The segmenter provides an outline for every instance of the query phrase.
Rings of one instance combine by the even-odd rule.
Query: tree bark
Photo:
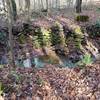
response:
[[[47,14],[48,16],[49,8],[49,4],[48,0],[46,0],[46,6]]]
[[[13,67],[15,67],[15,62],[14,51],[13,46],[14,48],[14,44],[12,32],[13,18],[13,14],[12,5],[12,1],[10,0],[6,0],[8,12],[8,28],[9,36],[9,40],[10,54],[10,65]]]
[[[30,0],[25,0],[25,8],[27,12],[27,21],[30,21]]]
[[[12,9],[13,19],[14,20],[16,21],[17,15],[17,9],[15,0],[11,0]]]
[[[42,9],[44,9],[43,0],[41,0],[41,5]]]
[[[19,0],[19,6],[20,14],[23,10],[22,5],[22,0]]]
[[[3,5],[4,9],[5,12],[6,10],[5,0],[2,0]]]
[[[82,0],[76,0],[76,13],[81,13],[82,9],[81,11]]]
[[[30,0],[25,0],[25,9],[29,11],[30,7]]]

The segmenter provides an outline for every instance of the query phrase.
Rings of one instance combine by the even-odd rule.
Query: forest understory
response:
[[[26,22],[19,19],[16,22],[13,26],[14,46],[14,52],[16,68],[13,68],[9,63],[9,50],[7,38],[8,38],[8,28],[0,25],[0,81],[0,100],[100,100],[100,12],[93,10],[85,11],[79,15],[68,13],[64,10],[63,10],[56,14],[51,12],[48,16],[42,16],[36,19],[29,22]],[[77,17],[81,15],[85,17]]]

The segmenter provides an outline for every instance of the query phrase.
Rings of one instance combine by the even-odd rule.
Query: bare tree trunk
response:
[[[60,0],[59,1],[58,6],[59,4],[59,10],[60,8]]]
[[[15,62],[14,51],[13,46],[14,48],[14,44],[12,32],[13,18],[13,14],[12,5],[12,1],[10,0],[6,0],[8,12],[8,23],[9,21],[8,26],[9,35],[9,39],[10,53],[10,65],[13,67],[15,67]]]
[[[38,3],[39,11],[41,11],[41,2],[42,1],[38,0]]]
[[[30,0],[25,0],[25,7],[27,14],[27,21],[30,21]]]
[[[46,6],[47,14],[48,16],[49,8],[49,4],[48,0],[46,0]]]
[[[36,10],[35,6],[36,8],[35,4],[35,0],[34,0],[33,4],[34,2],[34,12]]]
[[[56,9],[58,9],[58,0],[56,0]]]
[[[51,0],[51,8],[53,8],[53,1]]]
[[[5,0],[2,0],[3,5],[4,9],[5,12],[6,10]]]
[[[44,9],[43,0],[41,0],[41,5],[42,9]]]
[[[76,13],[81,13],[81,10],[82,0],[76,0]]]
[[[15,0],[11,0],[12,10],[13,18],[16,22],[17,14],[17,9]]]
[[[22,7],[22,0],[19,0],[19,8],[21,14],[23,10]]]
[[[59,10],[60,8],[60,0],[56,0],[56,9]]]

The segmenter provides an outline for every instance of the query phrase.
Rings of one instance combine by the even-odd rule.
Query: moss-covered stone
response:
[[[78,15],[75,20],[79,22],[85,22],[89,21],[89,17],[86,15]]]

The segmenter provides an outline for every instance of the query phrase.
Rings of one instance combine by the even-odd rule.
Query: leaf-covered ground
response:
[[[100,100],[100,59],[98,59],[98,62],[94,62],[92,65],[84,67],[81,69],[78,67],[70,69],[71,68],[62,68],[56,67],[53,65],[45,65],[44,68],[42,68],[38,69],[34,67],[32,68],[21,68],[17,67],[16,69],[12,69],[12,67],[10,66],[5,65],[4,67],[2,66],[0,66],[0,83],[2,83],[2,88],[3,88],[0,92],[3,91],[3,96],[4,100]],[[100,16],[99,13],[97,15],[95,11],[87,11],[85,14],[85,12],[82,14],[89,15],[90,19],[89,22],[83,23],[76,23],[74,19],[75,18],[76,15],[73,16],[74,15],[69,14],[69,17],[67,12],[67,15],[61,14],[59,18],[59,16],[52,16],[44,18],[41,18],[34,21],[33,24],[34,25],[45,27],[47,28],[51,26],[55,21],[56,20],[60,20],[61,23],[68,25],[70,24],[69,22],[80,25],[80,26],[84,26],[88,24],[94,23],[99,17]],[[88,38],[91,43],[98,49],[98,50],[100,54],[100,46],[99,41],[100,43],[100,39],[99,37],[95,39],[89,38]],[[69,55],[73,54],[72,53],[71,51],[75,49],[72,39],[68,43],[68,47],[70,52]],[[17,27],[18,25],[18,28],[21,28],[20,25],[16,24]],[[67,17],[68,17],[68,19],[72,18],[70,19],[72,20],[67,20]],[[20,53],[19,54],[20,57],[22,52]],[[26,48],[24,48],[22,49],[26,50]],[[16,49],[16,51],[17,53],[18,49]],[[73,18],[70,16],[72,16],[75,17]],[[30,42],[29,40],[29,43],[31,46]],[[26,42],[25,46],[27,44]],[[17,42],[16,45],[17,47]],[[94,52],[95,54],[95,49]]]
[[[100,100],[100,62],[97,63],[99,64],[94,64],[83,68],[83,69],[76,68],[72,69],[68,68],[59,68],[52,65],[47,65],[43,68],[39,69],[33,68],[18,68],[11,70],[10,67],[6,66],[4,68],[0,68],[0,82],[2,82],[3,88],[4,86],[3,92],[5,100]]]

